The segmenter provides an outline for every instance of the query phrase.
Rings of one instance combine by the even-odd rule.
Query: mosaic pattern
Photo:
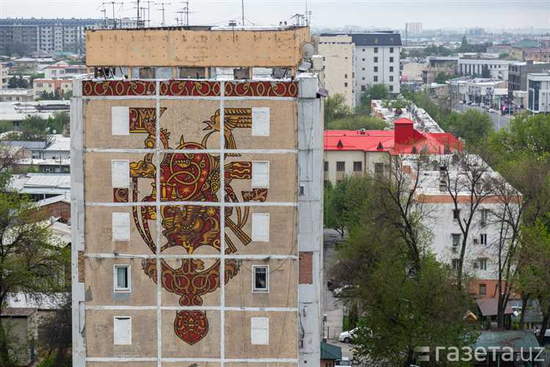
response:
[[[225,96],[232,97],[238,97],[242,96],[251,97],[297,97],[298,93],[298,86],[296,82],[273,82],[267,81],[239,82],[229,81],[225,83]]]
[[[105,81],[83,81],[83,96],[154,96],[156,92],[156,83],[152,81],[134,80],[136,81],[118,80],[109,80]]]
[[[182,135],[175,150],[197,150],[197,153],[167,153],[162,157],[159,169],[160,187],[156,185],[156,171],[152,153],[146,154],[142,160],[130,163],[131,189],[131,201],[136,202],[155,202],[158,191],[161,201],[196,202],[218,202],[221,193],[220,164],[219,156],[201,152],[215,132],[220,132],[219,109],[204,124],[206,133],[201,142],[187,142]],[[186,254],[196,254],[202,246],[214,248],[219,252],[221,248],[221,230],[220,219],[223,214],[228,232],[225,237],[225,254],[236,254],[239,245],[248,245],[252,240],[244,228],[250,217],[250,207],[227,207],[222,214],[219,208],[205,205],[168,205],[161,208],[162,238],[160,253],[169,249],[180,249]],[[179,266],[173,267],[165,261],[161,261],[160,278],[163,289],[179,297],[180,306],[203,306],[202,296],[216,291],[220,286],[220,259],[208,267],[202,259],[184,259],[178,261]],[[232,203],[267,200],[268,190],[243,191],[239,195],[232,187],[233,180],[252,180],[252,163],[248,161],[233,161],[225,164],[225,185],[223,189],[224,201]],[[182,340],[191,345],[200,341],[208,334],[209,323],[205,312],[184,310],[176,313],[174,332]],[[131,133],[147,133],[144,144],[148,149],[155,140],[156,109],[135,107],[130,110]],[[153,254],[157,254],[157,248],[150,229],[157,219],[155,208],[148,206],[132,208],[134,222],[140,235]],[[225,109],[225,127],[224,136],[227,146],[237,147],[231,131],[238,128],[251,128],[251,109],[237,109]],[[147,259],[142,262],[143,270],[153,282],[157,283],[157,259]],[[224,263],[226,284],[239,273],[238,262],[229,260]],[[162,128],[160,138],[164,149],[170,149],[170,133]],[[150,191],[137,189],[139,180],[153,181]]]
[[[212,81],[203,81],[181,80],[171,80],[169,81],[161,82],[160,87],[160,96],[202,96],[204,97],[209,96],[220,96],[220,83]]]

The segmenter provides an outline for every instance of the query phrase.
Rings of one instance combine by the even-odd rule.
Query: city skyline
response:
[[[312,11],[311,22],[313,28],[363,27],[403,29],[406,22],[422,22],[425,29],[458,29],[480,27],[491,29],[550,29],[550,2],[539,0],[480,0],[414,0],[410,1],[398,0],[308,0],[256,0],[255,2],[245,1],[245,25],[276,25],[283,21],[292,22],[292,15],[305,12],[306,8]],[[106,15],[111,19],[113,11],[113,2],[89,0],[61,0],[49,1],[27,0],[4,0],[4,5],[0,11],[0,17],[74,18],[103,18],[102,8],[107,7]],[[242,17],[240,0],[203,0],[199,2],[191,0],[189,5],[190,11],[189,17],[191,25],[225,25],[232,19],[240,23]],[[165,4],[165,25],[177,24],[176,17],[181,18],[185,1],[172,1]],[[114,8],[116,18],[136,16],[136,1],[115,1]],[[161,25],[162,12],[160,2],[151,3],[151,26]],[[147,7],[147,1],[141,0],[140,7]],[[334,9],[338,9],[339,14],[335,16]]]

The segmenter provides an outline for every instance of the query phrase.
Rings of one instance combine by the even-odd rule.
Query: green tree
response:
[[[338,182],[335,186],[329,185],[325,189],[325,212],[324,223],[325,227],[335,229],[343,236],[346,230],[349,230],[357,221],[362,203],[366,195],[367,186],[364,185],[364,178],[356,176],[349,176]]]
[[[355,352],[360,357],[394,366],[408,366],[415,361],[414,349],[418,346],[466,346],[471,340],[470,329],[463,318],[470,304],[468,295],[455,287],[453,275],[448,267],[437,262],[427,250],[427,240],[429,236],[419,220],[419,212],[415,210],[402,212],[407,205],[406,193],[396,194],[401,191],[392,179],[363,178],[362,183],[367,188],[354,218],[349,237],[337,253],[337,261],[331,271],[336,282],[347,285],[343,301],[358,304],[359,327],[353,341]],[[418,258],[410,250],[410,239],[406,227],[417,234]]]
[[[371,100],[380,100],[387,99],[389,95],[389,92],[387,88],[384,84],[375,84],[368,87],[367,90],[362,93],[359,104],[356,108],[356,113],[365,114],[369,114],[371,110]]]
[[[442,124],[442,128],[447,131],[452,133],[457,136],[464,139],[466,143],[475,145],[481,142],[485,142],[488,137],[494,130],[492,122],[490,117],[487,113],[471,109],[470,109],[463,113],[451,112]]]
[[[67,290],[65,282],[54,274],[62,275],[69,261],[69,252],[52,238],[49,221],[44,221],[34,203],[17,193],[9,190],[6,186],[9,176],[5,168],[0,174],[2,177],[0,191],[0,237],[3,241],[0,245],[0,313],[3,313],[6,306],[6,298],[10,293],[22,292],[35,297]],[[8,367],[14,366],[11,341],[8,330],[0,317],[0,365]]]
[[[324,120],[325,128],[331,121],[349,116],[352,112],[350,107],[346,104],[344,96],[340,94],[336,94],[325,99],[324,114]]]
[[[346,117],[334,120],[329,123],[326,128],[330,130],[358,130],[362,129],[371,130],[381,130],[387,127],[387,124],[382,120],[378,118],[373,117],[366,115],[351,115]]]
[[[436,75],[435,80],[435,82],[439,84],[445,84],[447,80],[451,79],[452,77],[451,75],[444,72],[440,72]]]

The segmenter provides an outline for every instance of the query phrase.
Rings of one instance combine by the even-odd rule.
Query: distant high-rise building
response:
[[[406,23],[406,32],[409,36],[412,35],[417,35],[423,32],[423,24],[419,22],[413,22],[411,23]]]
[[[95,26],[104,22],[99,19],[40,19],[32,18],[28,19],[20,18],[5,18],[0,20],[0,54],[13,54],[11,53],[30,55],[36,53],[42,53],[51,54],[57,52],[69,52],[80,53],[84,52],[85,40],[84,32],[86,28]]]

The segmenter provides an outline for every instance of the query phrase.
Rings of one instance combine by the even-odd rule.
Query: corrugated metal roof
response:
[[[61,135],[62,134],[55,134],[57,135],[53,135],[52,143],[44,150],[48,151],[70,151],[70,137],[66,137]]]

